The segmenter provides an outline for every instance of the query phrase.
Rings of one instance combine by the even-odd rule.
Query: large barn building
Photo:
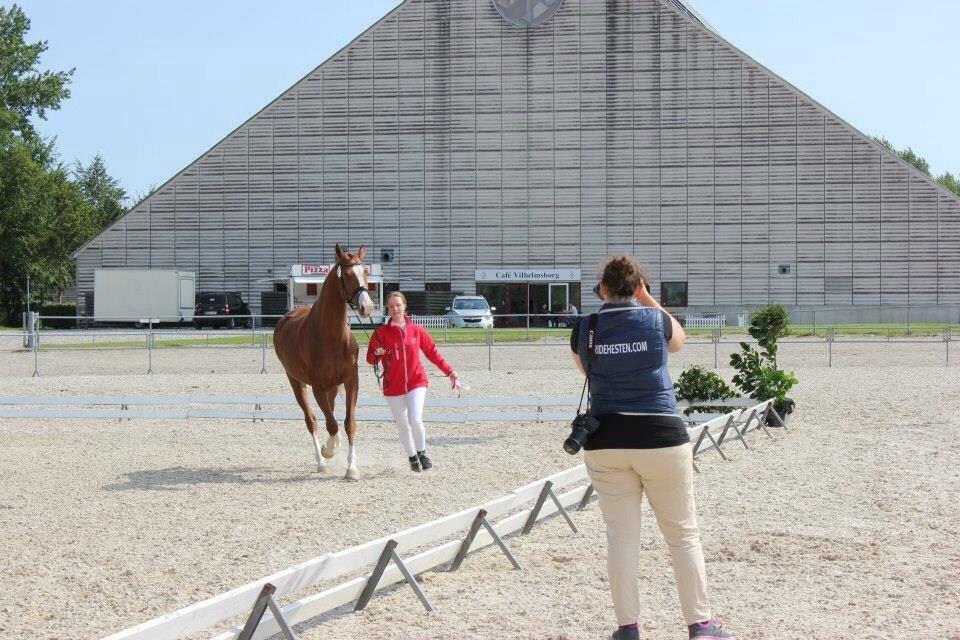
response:
[[[386,287],[412,292],[455,291],[483,294],[504,313],[527,313],[571,302],[583,311],[599,304],[591,292],[601,260],[615,252],[631,252],[649,267],[653,287],[668,305],[693,310],[729,310],[772,301],[794,308],[906,305],[944,308],[960,304],[960,200],[725,40],[683,0],[406,0],[192,163],[75,254],[80,305],[92,303],[93,273],[97,268],[134,267],[196,271],[200,291],[240,291],[258,312],[263,293],[283,290],[293,264],[332,262],[334,242],[368,247],[370,261],[380,263]]]

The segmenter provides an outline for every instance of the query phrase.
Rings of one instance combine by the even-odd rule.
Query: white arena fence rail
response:
[[[58,418],[175,419],[208,418],[263,420],[303,420],[301,410],[264,409],[265,406],[297,406],[292,396],[259,394],[255,395],[185,394],[166,396],[109,395],[95,396],[56,396],[0,395],[0,418]],[[580,404],[580,396],[511,396],[440,398],[427,396],[426,406],[456,411],[430,411],[424,417],[425,422],[454,423],[504,421],[565,422],[572,420],[575,408]],[[365,407],[387,407],[384,396],[358,396],[357,421],[393,421],[392,412],[366,409]],[[737,398],[709,402],[714,404],[680,402],[680,408],[702,406],[746,407],[755,405],[756,400]],[[189,405],[253,405],[251,409],[194,407]],[[344,419],[342,408],[334,412],[340,420]],[[113,409],[97,408],[107,406],[117,406]],[[156,408],[134,408],[130,407],[160,407]]]
[[[480,528],[467,549],[463,548],[470,538],[460,538],[482,515],[500,539],[519,530],[526,534],[536,522],[559,512],[576,532],[569,511],[586,507],[594,493],[591,485],[582,483],[589,478],[582,464],[521,487],[504,496],[436,520],[339,552],[324,554],[247,584],[108,636],[103,640],[175,640],[209,630],[252,610],[266,584],[273,585],[276,598],[292,594],[317,583],[346,578],[344,582],[279,607],[284,623],[291,626],[311,619],[362,598],[374,577],[374,592],[407,579],[398,564],[389,564],[377,580],[374,570],[350,578],[374,563],[391,547],[400,555],[410,551],[416,554],[402,560],[412,577],[454,561],[449,570],[458,568],[457,558],[499,542],[486,530]],[[739,439],[745,448],[749,448],[743,436],[750,430],[764,429],[772,439],[765,422],[768,415],[776,415],[769,400],[755,405],[755,400],[738,398],[695,403],[688,406],[739,405],[737,409],[688,428],[694,444],[694,456],[713,448],[726,459],[720,448],[726,439]],[[272,614],[265,614],[251,638],[264,639],[281,632],[280,622]],[[235,640],[243,629],[234,627],[213,636],[213,640]],[[555,488],[564,492],[553,493]]]
[[[248,395],[184,394],[167,396],[116,395],[88,396],[42,396],[8,395],[0,396],[0,418],[64,418],[169,419],[214,418],[262,420],[303,420],[300,409],[264,409],[270,406],[297,406],[293,395]],[[520,396],[441,398],[428,396],[426,406],[450,410],[429,412],[423,417],[426,422],[456,423],[512,420],[542,422],[571,420],[580,401],[580,396]],[[368,408],[388,406],[383,396],[358,396],[356,417],[357,421],[393,421],[391,411]],[[343,420],[343,408],[339,406],[334,413]],[[201,405],[222,405],[230,408],[209,408]],[[247,405],[253,408],[236,408],[229,405]],[[567,411],[556,411],[562,407],[568,407]]]

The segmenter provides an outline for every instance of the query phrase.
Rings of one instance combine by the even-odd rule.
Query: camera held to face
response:
[[[563,444],[564,451],[572,455],[577,454],[582,448],[587,438],[596,431],[600,424],[597,418],[588,414],[578,414],[571,424],[572,431]]]

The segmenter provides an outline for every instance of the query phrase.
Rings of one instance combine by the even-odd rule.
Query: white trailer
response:
[[[288,310],[298,306],[310,306],[316,300],[323,283],[335,265],[321,264],[293,264],[291,268],[289,280],[287,285],[288,299]],[[384,319],[384,308],[382,302],[383,277],[381,264],[376,263],[365,265],[369,294],[374,306],[374,310],[369,319],[360,319],[352,309],[348,309],[348,318],[351,325],[375,323],[380,325]]]
[[[193,321],[196,293],[196,276],[194,272],[170,270],[134,269],[96,269],[94,276],[94,321],[99,322],[112,322],[142,324],[149,322],[158,323],[180,323]]]

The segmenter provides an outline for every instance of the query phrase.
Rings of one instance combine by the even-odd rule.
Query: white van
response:
[[[486,299],[482,296],[456,296],[452,302],[452,306],[446,308],[448,319],[451,327],[458,328],[470,327],[491,328],[495,325],[492,313],[497,307],[490,307]]]

